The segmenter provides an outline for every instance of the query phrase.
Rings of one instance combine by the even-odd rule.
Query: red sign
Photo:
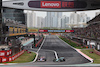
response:
[[[2,57],[2,62],[7,62],[7,58],[6,57]]]
[[[41,8],[61,8],[61,1],[41,1]]]
[[[16,57],[12,56],[12,61],[16,59],[14,58]]]
[[[2,58],[0,58],[0,64],[2,62]]]
[[[12,53],[11,48],[9,51],[9,55],[13,54]]]
[[[70,8],[74,8],[74,2],[62,2],[62,7],[63,7],[66,8],[64,7]]]
[[[0,51],[0,57],[4,57],[6,55],[6,51]]]
[[[9,60],[10,63],[12,61],[12,57],[10,55]]]
[[[66,30],[64,31],[69,33],[71,32],[74,32],[74,30]]]
[[[9,54],[9,50],[8,49],[6,55],[9,56],[10,52]]]
[[[39,30],[39,32],[48,32],[48,30]]]

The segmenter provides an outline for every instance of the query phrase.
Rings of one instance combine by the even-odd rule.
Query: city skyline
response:
[[[94,16],[95,18],[95,13],[98,12],[100,12],[100,10],[88,10],[86,11],[77,11],[78,14],[83,13],[87,14],[88,18],[89,16],[91,20]],[[44,18],[46,15],[46,11],[33,11],[37,14],[36,15]],[[64,15],[70,17],[70,14],[74,12],[62,12],[63,17]]]
[[[36,13],[34,11],[31,12],[31,11],[28,11],[28,13],[27,14],[30,14],[27,19],[30,19],[29,21],[30,23],[28,23],[29,26],[28,27],[34,27],[34,28],[44,28],[44,27],[48,27],[48,28],[61,28],[61,29],[64,29],[64,28],[69,28],[69,27],[85,27],[87,25],[86,22],[88,22],[90,20],[90,17],[89,18],[87,14],[84,13],[80,13],[80,14],[74,12],[70,14],[69,18],[69,17],[64,15],[62,16],[62,12],[47,12],[47,16],[44,17],[36,16]],[[35,17],[36,19],[35,19],[34,18],[32,19],[32,17]],[[95,14],[98,14],[98,13],[95,13]],[[36,21],[33,21],[33,19]],[[32,15],[33,12],[34,14]],[[35,16],[33,16],[35,14]],[[33,25],[34,23],[35,25]],[[30,17],[31,17],[31,18]],[[30,21],[31,21],[31,22]]]

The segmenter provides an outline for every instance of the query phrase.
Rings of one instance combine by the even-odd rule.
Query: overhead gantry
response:
[[[23,1],[19,0],[17,1],[3,1],[2,4],[3,7],[13,8],[20,9],[29,10],[44,11],[54,11],[58,12],[59,11],[64,11],[62,12],[67,11],[76,11],[91,10],[100,9],[100,1],[98,0],[51,0],[53,1],[49,0],[41,0],[43,1],[39,0],[21,0]]]

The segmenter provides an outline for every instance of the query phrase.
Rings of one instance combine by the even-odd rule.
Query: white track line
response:
[[[37,54],[39,52],[44,43],[46,37],[45,37],[41,45],[37,51]]]
[[[56,59],[58,59],[58,57],[57,52],[53,50],[53,51],[55,54]]]
[[[49,51],[53,51],[55,55],[56,59],[58,59],[58,57],[57,52],[53,50],[49,50]],[[45,38],[42,43],[40,47],[37,52],[38,53],[43,45],[46,38],[46,35]]]
[[[92,60],[88,58],[84,55],[82,54],[78,51],[77,50],[77,49],[73,47],[61,39],[57,36],[59,39],[69,46],[75,50],[81,55],[85,58],[91,61],[88,63],[93,63],[93,58]]]
[[[37,62],[36,61],[38,57],[38,53],[36,52],[35,51],[36,55],[36,56],[34,60],[33,61],[33,62]]]

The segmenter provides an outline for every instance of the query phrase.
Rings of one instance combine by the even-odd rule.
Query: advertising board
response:
[[[28,29],[28,32],[38,32],[38,29]]]

